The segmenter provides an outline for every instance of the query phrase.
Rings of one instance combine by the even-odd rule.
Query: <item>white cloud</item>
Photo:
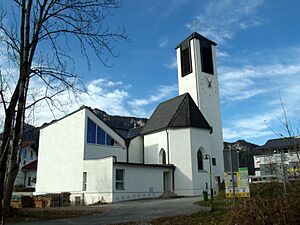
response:
[[[64,92],[54,97],[53,102],[41,101],[32,109],[27,111],[26,122],[30,123],[37,126],[41,125],[46,122],[50,122],[54,119],[58,119],[78,109],[82,105],[90,106],[92,108],[98,108],[112,115],[144,117],[149,117],[152,111],[157,106],[155,105],[166,99],[174,96],[177,89],[177,84],[169,85],[163,85],[152,88],[157,91],[154,92],[149,97],[141,98],[135,98],[130,92],[131,85],[125,84],[120,81],[113,81],[108,79],[101,78],[91,81],[86,84],[87,93],[77,93],[77,99],[70,92]],[[29,103],[44,96],[46,89],[43,85],[43,82],[37,79],[31,79],[28,101]],[[4,115],[1,109],[0,111],[0,119]]]
[[[133,99],[131,102],[132,105],[137,106],[142,106],[147,105],[154,102],[157,102],[169,96],[175,92],[176,90],[177,92],[177,85],[173,84],[175,85],[162,85],[157,88],[156,94],[154,94],[147,98],[141,99]]]
[[[233,141],[241,138],[246,139],[253,139],[262,137],[266,137],[274,134],[272,131],[268,130],[262,130],[264,131],[258,130],[241,130],[235,129],[223,128],[223,135],[225,140],[228,140]]]
[[[177,84],[172,84],[174,85],[162,85],[156,88],[155,87],[156,92],[157,93],[153,94],[146,98],[138,98],[131,100],[129,104],[131,108],[132,111],[136,113],[134,114],[139,114],[143,116],[150,116],[150,112],[146,110],[145,111],[145,106],[155,103],[157,103],[157,104],[166,99],[174,96],[174,94],[177,90]]]
[[[219,77],[220,83],[221,88],[220,89],[222,101],[232,101],[243,100],[251,98],[255,96],[276,90],[285,89],[287,84],[282,82],[288,78],[287,82],[294,83],[293,79],[300,75],[300,61],[299,64],[281,64],[259,65],[254,66],[250,65],[245,65],[241,67],[220,67]],[[278,83],[276,86],[273,84]]]
[[[224,51],[222,51],[218,49],[216,52],[217,56],[217,57],[221,57],[226,58],[230,57],[230,54],[228,52]]]
[[[163,48],[167,46],[169,42],[169,39],[168,38],[164,36],[165,37],[162,37],[158,39],[159,47]]]
[[[271,51],[267,54],[272,55],[272,61],[266,59],[265,55],[261,54],[256,54],[256,58],[249,57],[245,57],[243,61],[247,61],[246,65],[219,67],[219,75],[221,99],[226,115],[232,109],[233,113],[224,122],[224,139],[233,141],[238,138],[250,139],[251,140],[270,138],[270,136],[277,137],[281,135],[287,136],[288,134],[285,128],[280,124],[280,120],[284,120],[283,111],[281,107],[280,98],[281,97],[289,120],[295,135],[299,135],[299,120],[300,110],[299,106],[300,98],[299,92],[300,82],[300,59],[294,56],[299,52],[299,47],[294,47],[282,50],[279,49]],[[264,64],[257,64],[257,62],[264,62]]]
[[[177,61],[175,57],[173,57],[168,63],[164,63],[164,66],[169,69],[176,69],[177,67]]]
[[[30,122],[36,125],[40,125],[45,122],[48,122],[54,119],[57,119],[77,109],[82,105],[89,106],[93,108],[98,108],[105,111],[110,114],[126,115],[130,114],[126,106],[126,101],[129,96],[128,89],[128,85],[125,85],[121,82],[116,82],[106,79],[101,78],[101,79],[92,80],[86,84],[87,93],[78,93],[77,98],[75,98],[72,94],[68,92],[64,92],[54,97],[54,103],[57,107],[53,106],[50,102],[43,101],[38,104],[34,109],[34,116],[33,118],[31,113],[28,122]],[[32,80],[31,85],[31,90],[34,90],[35,98],[37,99],[43,96],[46,90],[42,83],[37,80]],[[33,101],[30,97],[28,101]],[[27,112],[32,113],[32,111]]]
[[[255,104],[249,103],[246,112],[237,114],[234,114],[225,121],[225,125],[223,131],[225,140],[235,140],[236,138],[253,139],[272,135],[276,137],[281,135],[288,136],[286,128],[281,124],[280,120],[284,121],[283,109],[281,108],[280,97],[282,98],[283,104],[294,135],[299,135],[299,120],[300,110],[299,106],[300,98],[299,92],[300,82],[300,72],[295,74],[290,70],[291,74],[283,74],[271,76],[267,76],[267,82],[263,82],[266,86],[266,90],[257,90],[246,85],[247,89],[240,89],[231,92],[231,97],[227,96],[227,100],[230,99],[231,101],[242,100],[261,94],[264,98],[263,103],[259,103],[258,97],[255,101]],[[242,106],[235,104],[232,109],[237,111],[242,110]],[[251,96],[244,96],[249,92]],[[255,93],[256,90],[259,93]]]
[[[202,34],[214,40],[218,43],[226,42],[226,40],[233,39],[235,34],[238,30],[245,29],[261,25],[262,21],[255,16],[256,12],[260,6],[264,3],[264,0],[216,0],[207,2],[203,11],[200,15],[196,17],[193,23],[187,24],[187,27],[193,31],[195,29],[192,24],[196,23],[196,29]]]

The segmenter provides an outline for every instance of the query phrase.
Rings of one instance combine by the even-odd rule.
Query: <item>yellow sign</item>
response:
[[[247,167],[243,167],[238,169],[240,170],[236,173],[231,174],[225,173],[225,184],[226,196],[227,198],[231,198],[235,197],[240,198],[250,197],[250,193],[248,175],[248,169]]]

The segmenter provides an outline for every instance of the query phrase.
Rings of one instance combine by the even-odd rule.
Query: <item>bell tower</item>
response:
[[[220,108],[220,102],[217,71],[216,64],[215,49],[216,43],[199,34],[194,32],[176,47],[178,70],[178,77],[179,95],[183,94],[188,92],[191,96],[214,130],[217,129],[221,129]]]
[[[191,96],[198,107],[211,126],[213,131],[210,136],[211,150],[212,157],[223,159],[223,140],[221,120],[220,103],[218,77],[216,63],[216,56],[215,51],[216,43],[199,34],[199,33],[194,32],[179,44],[176,48],[178,71],[178,79],[179,95],[183,94],[188,92]],[[224,163],[219,161],[219,165]]]

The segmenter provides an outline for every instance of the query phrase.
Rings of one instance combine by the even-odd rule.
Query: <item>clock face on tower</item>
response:
[[[216,86],[216,82],[208,76],[205,76],[206,83],[207,87],[207,89],[206,89],[209,95],[210,96],[214,96],[216,93],[217,88]]]
[[[212,86],[212,80],[211,80],[206,76],[205,76],[207,83],[208,87],[211,88]]]

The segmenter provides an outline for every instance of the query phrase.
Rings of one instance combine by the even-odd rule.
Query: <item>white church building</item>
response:
[[[129,130],[118,130],[111,126],[97,115],[93,109],[83,106],[78,110],[41,128],[40,136],[36,190],[36,194],[71,192],[71,202],[90,204],[101,202],[113,202],[145,198],[156,198],[166,194],[175,194],[179,196],[191,196],[202,195],[202,191],[209,189],[209,170],[211,162],[213,186],[216,191],[217,181],[223,178],[224,173],[223,152],[223,142],[220,109],[219,88],[216,64],[215,43],[197,33],[193,33],[176,47],[178,70],[179,96],[168,100],[159,104],[145,125]],[[211,160],[205,160],[203,156],[208,154]]]

